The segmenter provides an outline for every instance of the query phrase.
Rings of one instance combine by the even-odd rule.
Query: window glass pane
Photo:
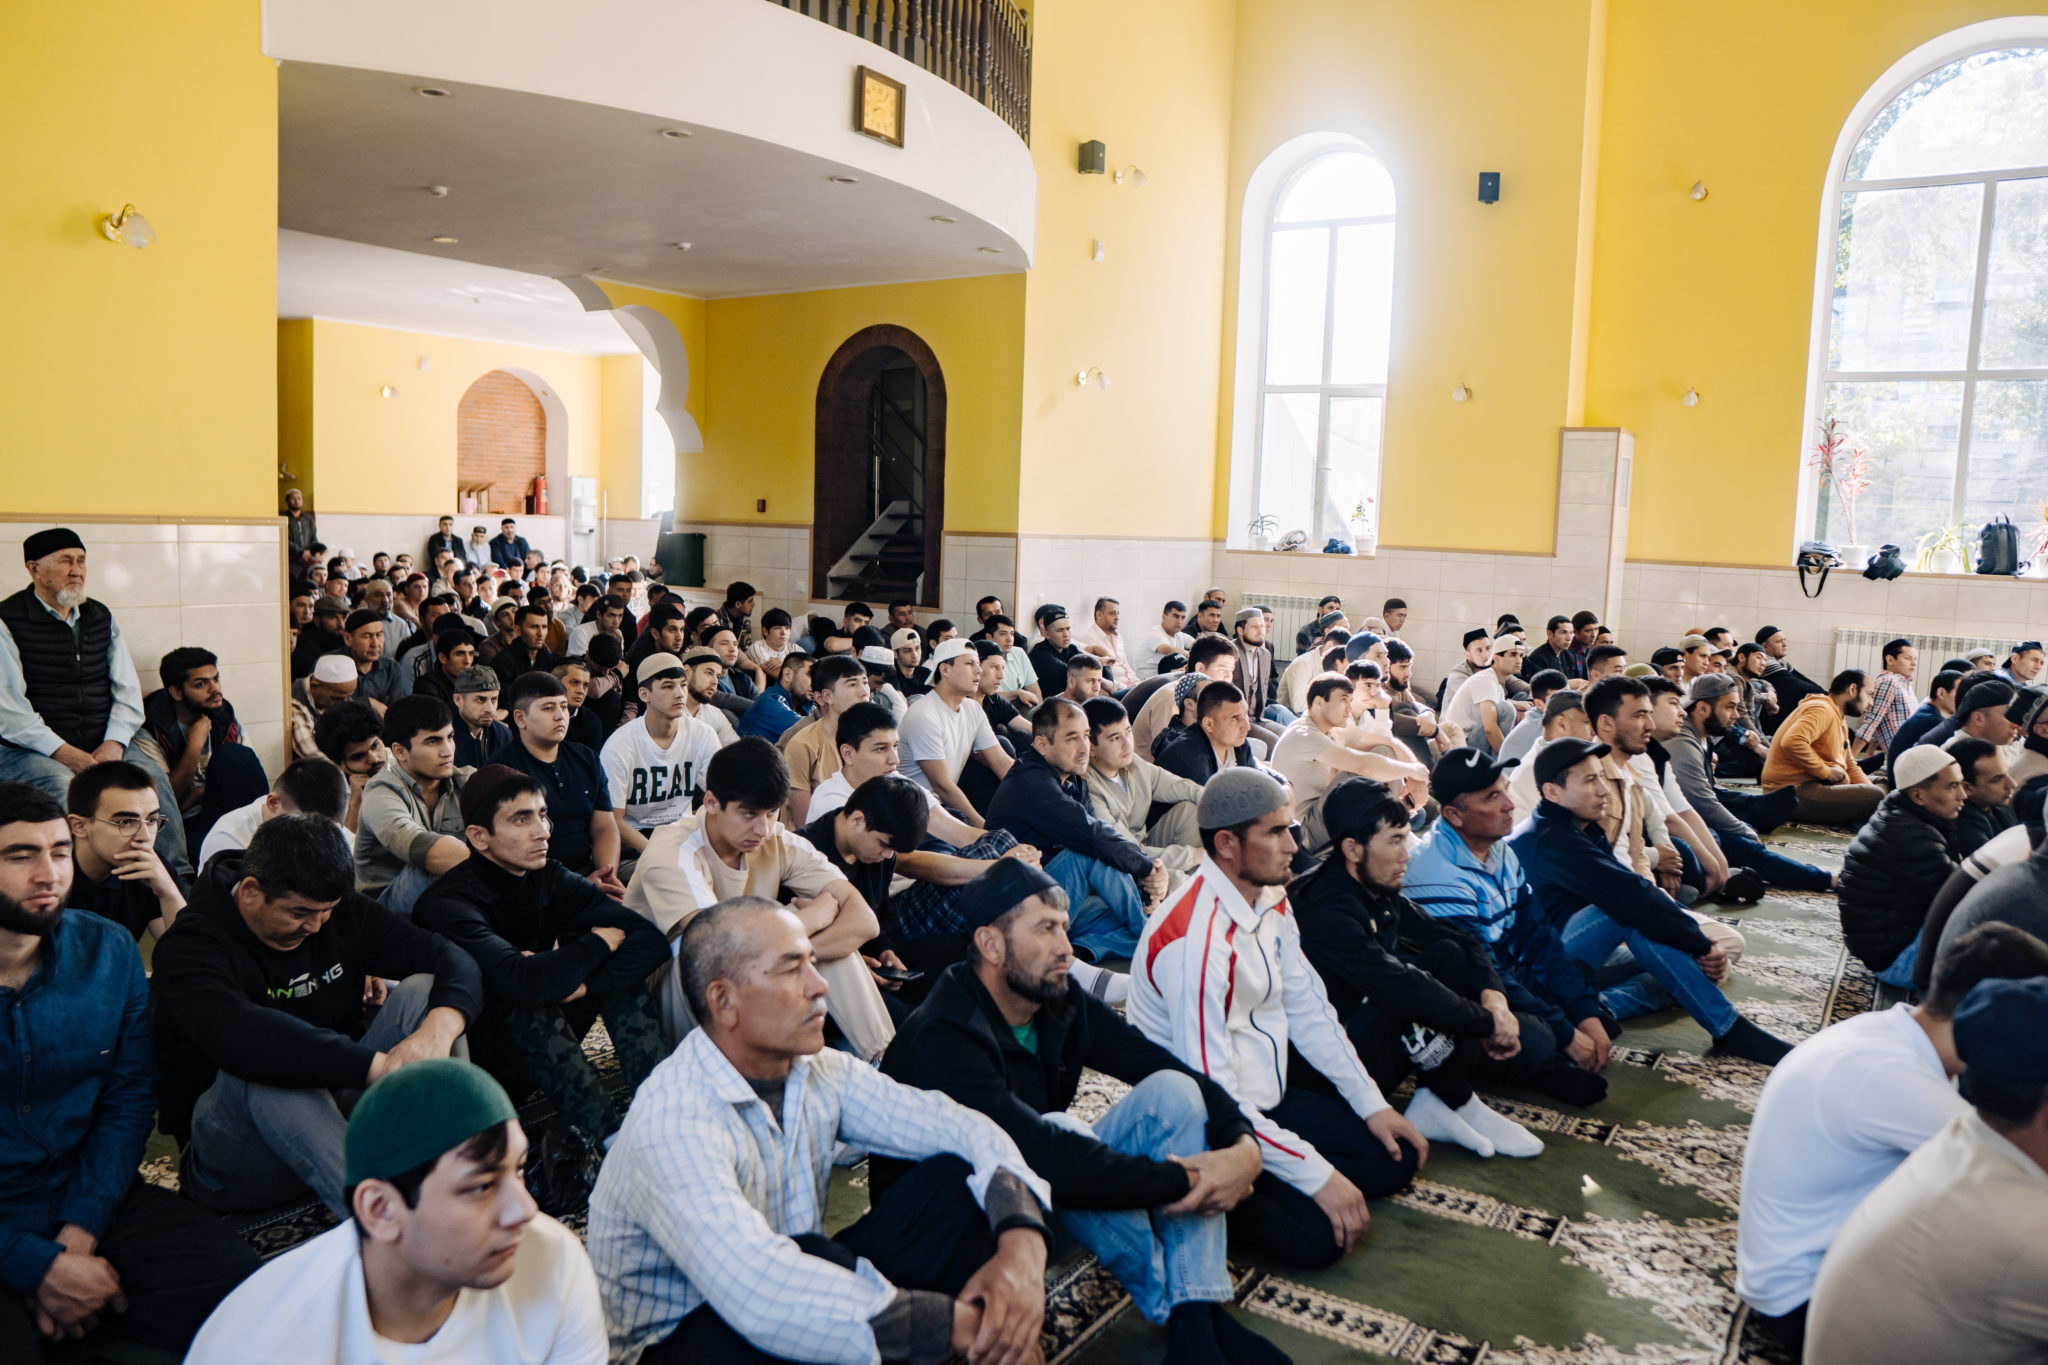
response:
[[[1256,512],[1272,516],[1275,522],[1274,540],[1292,530],[1313,531],[1312,521],[1320,397],[1314,394],[1272,394],[1266,395]]]
[[[1311,163],[1286,190],[1276,212],[1276,221],[1284,223],[1393,215],[1394,211],[1394,191],[1390,176],[1378,161],[1360,152],[1327,154]]]
[[[1934,71],[1901,94],[1870,123],[1849,162],[1847,179],[1891,179],[2048,165],[2048,50],[2009,49],[1972,56]]]
[[[1966,360],[1982,189],[1981,184],[1844,193],[1831,343],[1831,368],[1839,370],[1961,369]]]
[[[2048,366],[2048,178],[2000,182],[1996,187],[1980,359],[1983,368],[2027,368]]]
[[[1349,535],[1346,523],[1362,504],[1368,518],[1376,527],[1379,521],[1377,503],[1384,405],[1381,397],[1333,397],[1330,401],[1330,425],[1323,526],[1313,533],[1319,538],[1315,548],[1332,534]]]
[[[1389,223],[1338,228],[1331,376],[1332,384],[1378,384],[1387,382],[1393,273],[1394,225]]]
[[[1270,385],[1304,385],[1322,383],[1328,263],[1328,228],[1274,231],[1267,284],[1269,290],[1266,383]]]
[[[1891,382],[1832,383],[1828,390],[1828,408],[1837,416],[1851,448],[1866,447],[1868,485],[1845,506],[1840,492],[1823,482],[1817,504],[1820,535],[1838,546],[1852,545],[1871,550],[1886,542],[1898,544],[1911,556],[1918,537],[1950,523],[1961,416],[1962,382]]]
[[[1966,478],[1963,522],[1973,528],[1998,515],[2007,515],[2022,529],[2021,557],[2033,554],[2033,537],[2045,527],[2035,500],[2048,499],[2048,381],[1980,381],[1977,385],[1972,417],[1969,467]]]

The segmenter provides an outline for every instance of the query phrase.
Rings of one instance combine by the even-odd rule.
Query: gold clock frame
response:
[[[856,68],[856,83],[854,95],[854,127],[857,132],[901,148],[904,144],[904,132],[907,119],[907,94],[905,85],[865,66]],[[893,133],[871,124],[869,116],[870,98],[881,91],[888,91],[893,101],[895,114]]]

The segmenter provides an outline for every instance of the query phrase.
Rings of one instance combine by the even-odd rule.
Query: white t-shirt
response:
[[[1282,733],[1269,761],[1292,788],[1294,810],[1310,840],[1310,852],[1318,851],[1325,841],[1319,807],[1332,784],[1341,777],[1349,775],[1323,760],[1338,747],[1337,741],[1304,718],[1289,725]]]
[[[209,831],[201,846],[197,867],[202,868],[219,852],[245,850],[253,834],[263,820],[263,810],[269,794],[267,792],[250,803],[221,816]]]
[[[911,705],[900,725],[900,775],[929,790],[931,784],[919,760],[941,760],[956,783],[972,753],[998,746],[983,709],[971,698],[963,701],[956,710],[948,706],[936,692],[924,694]]]
[[[772,675],[779,672],[782,658],[796,648],[794,642],[787,644],[779,651],[764,640],[757,640],[749,645],[745,651],[745,657],[752,662],[761,666]]]
[[[736,742],[738,735],[727,712],[723,708],[711,703],[704,703],[697,707],[694,718],[710,727],[716,733],[720,747]]]
[[[545,1214],[534,1216],[517,1250],[513,1276],[494,1290],[462,1289],[448,1318],[429,1341],[406,1345],[377,1336],[369,1317],[361,1259],[361,1235],[351,1221],[263,1265],[222,1302],[204,1324],[185,1359],[189,1365],[422,1365],[428,1362],[490,1362],[494,1365],[605,1365],[609,1343],[595,1275],[582,1245],[573,1234]]]
[[[1911,1154],[1969,1107],[1946,1076],[1930,1038],[1912,1017],[1913,1006],[1900,1004],[1885,1012],[1859,1015],[1829,1027],[1798,1046],[1771,1072],[1757,1104],[1743,1162],[1737,1249],[1737,1293],[1754,1307],[1775,1317],[1791,1311],[1809,1300],[1825,1253],[1851,1212]]]
[[[658,746],[649,733],[644,715],[624,723],[604,741],[599,757],[613,805],[635,829],[645,830],[681,819],[694,808],[693,796],[702,791],[707,765],[720,746],[716,732],[705,721],[684,714],[678,718],[676,731],[667,747]]]
[[[837,811],[849,801],[854,789],[842,769],[822,782],[813,790],[807,810],[807,820],[815,820],[821,816]],[[927,788],[923,792],[931,810],[939,809],[939,799]]]
[[[587,656],[590,642],[601,632],[597,621],[578,623],[569,630],[565,647],[567,656]]]
[[[1145,639],[1145,656],[1132,659],[1133,666],[1140,675],[1147,678],[1157,676],[1160,663],[1167,655],[1159,651],[1160,645],[1172,645],[1171,651],[1185,655],[1192,646],[1194,637],[1183,631],[1168,635],[1156,624]]]
[[[1480,718],[1480,705],[1507,701],[1505,692],[1494,670],[1489,667],[1480,670],[1464,681],[1446,702],[1442,719],[1460,726],[1469,741],[1476,747],[1485,739]]]

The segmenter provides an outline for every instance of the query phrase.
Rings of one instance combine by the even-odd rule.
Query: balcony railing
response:
[[[1029,143],[1031,60],[1029,17],[1012,0],[768,0],[878,44],[955,86],[993,111]]]

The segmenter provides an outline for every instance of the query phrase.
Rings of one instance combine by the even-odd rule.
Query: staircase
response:
[[[923,517],[907,500],[891,501],[828,572],[828,589],[831,600],[844,601],[872,599],[884,602],[894,599],[922,600],[922,582],[926,560]]]

